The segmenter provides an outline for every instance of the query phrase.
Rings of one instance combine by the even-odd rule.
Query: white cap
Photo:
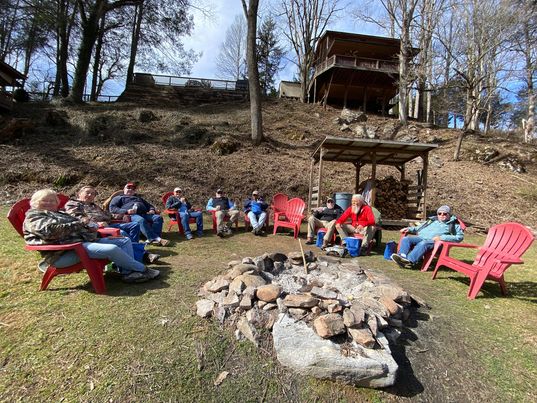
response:
[[[182,192],[182,189],[179,187],[175,187],[173,191],[176,192],[177,191]]]

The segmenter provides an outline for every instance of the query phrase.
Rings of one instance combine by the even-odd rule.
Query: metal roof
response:
[[[372,164],[374,154],[377,165],[392,165],[399,166],[438,147],[438,144],[413,143],[389,140],[371,139],[345,138],[327,136],[312,154],[312,158],[317,162],[319,161],[321,148],[323,149],[323,161],[352,162],[352,163],[359,162],[363,164]]]

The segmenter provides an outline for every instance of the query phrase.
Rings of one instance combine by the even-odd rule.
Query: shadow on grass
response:
[[[401,397],[414,397],[424,391],[424,386],[415,375],[412,366],[411,362],[407,356],[407,348],[410,348],[419,338],[412,329],[417,328],[420,321],[428,321],[430,317],[425,313],[419,311],[418,307],[412,306],[409,319],[406,321],[396,345],[390,344],[392,355],[399,367],[397,379],[394,385],[383,390],[387,393]]]

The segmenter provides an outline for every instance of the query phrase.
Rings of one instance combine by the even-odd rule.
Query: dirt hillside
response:
[[[292,196],[308,197],[309,156],[325,135],[353,137],[353,133],[340,131],[340,126],[334,122],[342,110],[284,100],[270,100],[263,105],[264,128],[267,141],[257,148],[250,144],[249,106],[245,103],[158,108],[145,108],[131,104],[89,105],[78,107],[32,104],[17,105],[11,116],[0,116],[0,201],[8,205],[42,187],[53,187],[70,195],[81,184],[93,184],[99,186],[101,201],[114,190],[121,189],[127,180],[139,181],[141,193],[158,205],[163,192],[180,185],[194,204],[203,206],[218,186],[224,188],[230,197],[242,199],[256,187],[269,199],[275,192],[284,192]],[[515,220],[537,228],[537,147],[520,143],[517,138],[468,136],[463,142],[462,161],[452,161],[458,130],[430,129],[414,123],[397,134],[396,140],[410,139],[424,143],[437,143],[441,146],[430,154],[428,206],[449,204],[456,214],[478,227],[486,227],[502,221]],[[333,175],[327,175],[323,187],[329,191],[352,191],[354,177],[352,164],[328,164],[326,173],[333,169]],[[368,116],[367,127],[375,131],[380,138],[386,138],[396,123],[394,119]],[[506,164],[505,156],[512,156],[525,166],[526,173],[518,173],[501,166]],[[477,161],[495,150],[499,153],[498,161],[487,164]],[[378,176],[399,175],[395,168],[380,168]],[[414,175],[418,165],[407,165],[407,177]],[[365,167],[361,177],[366,177],[369,171]]]

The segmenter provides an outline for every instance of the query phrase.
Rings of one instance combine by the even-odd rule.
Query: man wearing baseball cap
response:
[[[226,234],[228,235],[232,233],[231,226],[238,221],[239,212],[233,202],[224,196],[224,191],[220,188],[216,190],[216,195],[207,202],[206,210],[215,214],[217,227],[217,236],[223,238]],[[227,225],[225,225],[226,216],[229,220]]]
[[[404,228],[399,232],[416,236],[406,236],[402,239],[398,253],[392,254],[391,259],[401,267],[410,267],[414,265],[424,256],[426,252],[433,249],[435,241],[462,242],[464,233],[456,216],[452,215],[450,207],[445,205],[438,208],[436,216],[432,216],[425,222],[419,226]]]
[[[139,223],[142,234],[146,237],[147,243],[165,246],[169,244],[168,240],[161,238],[163,224],[163,220],[158,211],[153,205],[140,196],[136,194],[137,185],[133,182],[128,182],[125,186],[123,192],[125,194],[114,197],[111,202],[109,208],[110,212],[114,214],[129,214],[132,221]]]
[[[267,215],[266,211],[268,207],[268,204],[264,202],[260,196],[258,191],[254,190],[251,197],[246,200],[243,205],[244,212],[250,222],[252,229],[252,233],[255,235],[262,235]]]
[[[335,204],[334,200],[330,196],[326,200],[326,207],[313,208],[310,216],[308,218],[308,231],[306,243],[309,245],[314,243],[315,230],[318,228],[325,228],[332,234],[334,225],[343,212],[342,208]]]
[[[190,218],[194,218],[196,221],[196,232],[198,237],[203,236],[203,217],[201,211],[192,210],[192,206],[184,195],[182,189],[179,187],[175,187],[172,195],[166,200],[166,208],[177,210],[180,216],[181,223],[186,239],[189,240],[193,239],[192,232],[190,226]]]

